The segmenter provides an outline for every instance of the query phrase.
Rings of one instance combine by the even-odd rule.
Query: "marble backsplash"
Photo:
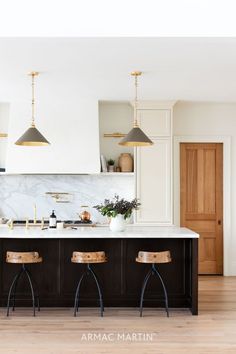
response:
[[[100,203],[106,198],[111,198],[116,194],[129,200],[134,197],[134,176],[108,175],[101,176],[99,175],[2,175],[0,178],[0,216],[8,218],[20,219],[28,217],[33,219],[34,213],[34,206],[36,203],[37,211],[37,218],[48,217],[54,208],[58,219],[64,220],[69,219],[77,219],[81,205],[89,205],[93,222],[99,222],[103,223],[108,220],[100,215],[92,206]],[[52,192],[69,193],[69,202],[65,203],[59,203],[50,195],[45,193]]]

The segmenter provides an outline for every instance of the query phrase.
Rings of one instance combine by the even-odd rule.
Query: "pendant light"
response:
[[[153,144],[153,143],[141,129],[139,128],[137,120],[137,112],[138,102],[137,95],[138,81],[138,77],[143,73],[139,71],[135,71],[130,74],[135,78],[135,91],[134,112],[134,125],[132,129],[119,143],[119,145],[136,147],[149,146]]]
[[[38,77],[39,73],[34,71],[29,73],[32,79],[32,116],[31,127],[28,129],[26,131],[15,143],[16,145],[25,146],[45,146],[50,144],[46,139],[39,131],[35,126],[35,101],[34,84],[34,80],[37,75]]]

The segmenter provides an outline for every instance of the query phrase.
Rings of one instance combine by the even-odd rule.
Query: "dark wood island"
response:
[[[173,227],[129,226],[125,232],[113,233],[106,227],[82,227],[75,230],[68,229],[64,230],[55,230],[25,229],[17,226],[12,230],[0,229],[1,268],[0,273],[0,302],[2,307],[6,306],[8,290],[14,275],[17,271],[19,265],[10,265],[5,262],[6,251],[38,251],[43,258],[43,263],[29,266],[38,285],[41,303],[41,307],[73,307],[75,290],[79,278],[84,269],[84,265],[79,266],[71,263],[71,256],[73,251],[105,251],[108,257],[108,262],[103,264],[96,264],[95,271],[103,288],[104,307],[139,307],[140,291],[144,277],[150,267],[146,264],[139,264],[134,262],[139,250],[152,251],[161,251],[170,250],[172,257],[172,262],[168,264],[160,264],[158,268],[165,281],[168,293],[170,308],[189,308],[194,316],[198,314],[198,239],[199,235],[185,228]],[[154,278],[146,288],[144,307],[164,307],[161,284]],[[88,279],[81,286],[81,298],[80,305],[89,307],[98,306],[96,285]],[[31,306],[31,300],[28,293],[28,284],[22,280],[19,284],[17,306]]]

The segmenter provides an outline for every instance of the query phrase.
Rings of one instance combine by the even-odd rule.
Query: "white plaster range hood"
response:
[[[18,146],[14,144],[17,139],[28,126],[30,121],[30,101],[18,102],[12,102],[10,108],[10,117],[6,163],[6,173],[52,174],[56,173],[61,174],[79,174],[100,173],[99,133],[98,114],[98,103],[96,100],[78,99],[76,102],[65,98],[65,100],[60,100],[50,101],[49,99],[39,102],[36,109],[36,116],[41,117],[38,121],[38,127],[41,132],[47,136],[50,142],[49,146],[38,147]]]

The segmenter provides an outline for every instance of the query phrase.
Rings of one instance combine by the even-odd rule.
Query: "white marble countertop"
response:
[[[129,225],[124,232],[111,232],[108,226],[90,227],[79,227],[75,230],[70,228],[62,229],[49,229],[41,230],[40,227],[32,227],[27,230],[26,228],[17,226],[12,230],[6,227],[0,228],[0,239],[4,239],[8,238],[13,239],[23,239],[27,238],[36,239],[48,239],[85,238],[132,238],[130,239],[140,238],[199,238],[198,234],[186,228],[182,228],[174,226],[168,227],[151,226],[147,226]]]

